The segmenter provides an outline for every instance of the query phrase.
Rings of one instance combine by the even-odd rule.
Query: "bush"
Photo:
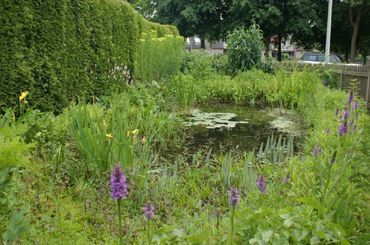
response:
[[[234,74],[244,71],[249,70],[259,65],[261,61],[261,48],[263,47],[262,36],[261,30],[254,24],[248,29],[240,28],[236,29],[229,35],[227,40],[228,46],[228,55],[229,63]]]
[[[156,37],[160,38],[166,35],[179,35],[175,27],[161,25],[147,21],[141,16],[125,1],[107,0],[98,0],[74,1],[56,0],[34,1],[28,0],[20,1],[2,0],[0,4],[0,64],[0,113],[4,112],[6,107],[16,106],[20,92],[30,91],[28,99],[31,106],[44,110],[60,111],[68,105],[70,101],[80,99],[90,99],[94,97],[103,95],[121,88],[128,76],[143,80],[138,71],[138,64],[142,65],[140,52],[141,48],[140,38],[143,33],[155,32]],[[181,52],[182,47],[178,46],[170,53]]]
[[[200,50],[196,51],[186,52],[183,62],[181,66],[181,71],[185,74],[189,74],[193,75],[196,79],[203,80],[213,75],[215,71],[215,70],[212,66],[212,54],[204,50]]]

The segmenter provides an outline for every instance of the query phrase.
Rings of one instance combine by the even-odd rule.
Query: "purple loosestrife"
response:
[[[312,151],[313,156],[315,156],[315,157],[321,154],[322,152],[322,150],[320,146],[318,145],[316,145]]]
[[[116,200],[120,200],[126,198],[127,194],[128,194],[127,189],[126,178],[124,174],[122,169],[121,168],[117,163],[112,172],[110,179],[111,195],[112,199]]]
[[[353,91],[351,90],[349,94],[347,102],[349,106],[352,102],[353,98]]]
[[[116,164],[114,168],[113,169],[110,179],[110,183],[111,195],[112,199],[117,201],[118,215],[118,227],[120,243],[121,245],[123,240],[121,230],[122,226],[121,213],[121,200],[125,198],[126,198],[127,194],[128,194],[127,189],[126,178],[119,164]]]
[[[145,216],[148,220],[153,218],[155,213],[155,209],[154,205],[153,205],[149,203],[147,204],[143,207],[143,211]]]
[[[265,179],[263,175],[260,175],[257,179],[256,183],[257,187],[261,193],[265,193],[266,191],[266,183]]]
[[[284,176],[283,175],[282,182],[284,184],[288,184],[286,183],[290,182],[290,175],[288,172],[288,175]]]
[[[352,104],[352,108],[353,110],[357,110],[358,108],[358,102],[356,99]]]
[[[229,201],[229,206],[232,207],[236,207],[238,205],[240,197],[237,188],[234,188],[230,189],[228,193]]]
[[[342,136],[348,132],[347,122],[346,121],[342,123],[339,127],[339,135]]]
[[[349,117],[349,112],[347,107],[345,107],[343,116],[344,120],[347,120]]]

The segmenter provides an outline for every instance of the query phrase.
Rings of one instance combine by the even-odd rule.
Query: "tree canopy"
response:
[[[193,0],[130,0],[142,14],[154,20],[163,23],[176,25],[183,36],[190,36],[197,35],[202,38],[213,40],[223,37],[237,27],[249,26],[253,23],[257,24],[263,32],[264,42],[267,49],[270,42],[274,41],[279,46],[289,35],[300,45],[306,48],[315,48],[323,51],[325,43],[328,4],[327,0],[312,1],[308,0],[205,0],[201,1]],[[370,0],[334,0],[332,26],[332,50],[345,55],[348,59],[352,60],[359,51],[364,55],[369,53],[368,45],[370,38],[369,18]]]

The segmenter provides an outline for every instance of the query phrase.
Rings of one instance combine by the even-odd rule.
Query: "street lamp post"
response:
[[[325,64],[328,64],[329,61],[330,47],[331,29],[332,13],[333,0],[329,0],[328,9],[327,26],[326,38],[325,53]]]

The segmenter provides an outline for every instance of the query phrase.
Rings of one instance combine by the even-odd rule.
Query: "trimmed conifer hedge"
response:
[[[68,105],[72,100],[85,99],[106,94],[121,87],[124,82],[129,69],[134,79],[140,79],[140,72],[136,72],[137,66],[143,63],[139,59],[143,49],[140,49],[142,33],[150,33],[155,32],[158,38],[168,35],[177,36],[179,31],[175,27],[161,25],[147,21],[140,15],[125,1],[117,0],[0,0],[0,112],[10,106],[15,106],[18,102],[18,96],[23,91],[30,91],[28,99],[30,106],[45,110],[59,111]]]

